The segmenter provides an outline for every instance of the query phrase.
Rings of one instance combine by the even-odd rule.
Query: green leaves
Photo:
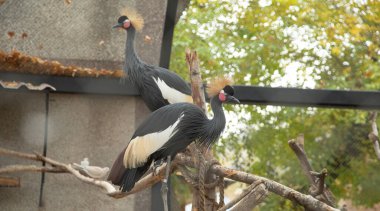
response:
[[[207,79],[223,73],[232,76],[237,84],[268,86],[282,84],[293,87],[308,87],[329,89],[380,90],[380,1],[329,1],[309,0],[305,1],[287,0],[257,1],[239,0],[197,0],[190,3],[189,7],[176,26],[171,61],[171,69],[177,71],[183,78],[188,78],[188,71],[184,61],[186,48],[196,49],[201,60],[202,78]],[[300,133],[305,133],[305,148],[315,170],[327,168],[331,174],[326,183],[338,199],[349,199],[355,203],[370,206],[380,201],[380,189],[373,188],[380,185],[380,174],[374,174],[380,167],[379,161],[375,162],[372,146],[367,137],[370,130],[366,120],[367,112],[351,110],[242,105],[226,108],[232,111],[226,132],[215,148],[219,158],[240,169],[271,178],[287,185],[307,192],[309,186],[296,158],[287,145],[288,140],[294,138]],[[281,207],[285,209],[296,209],[293,204],[274,197],[265,203],[263,210]]]

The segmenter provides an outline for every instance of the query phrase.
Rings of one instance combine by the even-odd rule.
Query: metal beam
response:
[[[165,68],[169,68],[170,63],[170,59],[172,43],[174,31],[176,14],[177,12],[178,0],[168,0],[167,3],[167,7],[165,21],[164,29],[163,34],[161,50],[160,59],[160,66]]]
[[[337,90],[321,90],[311,89],[289,88],[276,88],[268,87],[246,86],[234,86],[235,90],[235,96],[244,104],[255,104],[270,105],[291,106],[314,107],[334,107],[343,108],[366,109],[380,109],[380,91],[359,91]]]
[[[321,90],[293,88],[278,88],[268,87],[246,86],[236,85],[235,87],[235,96],[244,104],[272,105],[287,106],[318,107],[332,107],[343,108],[366,109],[380,109],[380,91],[360,91],[338,90]],[[138,96],[139,92],[127,79],[123,84],[120,79],[108,78],[96,78],[64,77],[36,75],[5,73],[0,72],[0,80],[29,82],[35,84],[47,83],[58,90],[55,92],[66,93],[93,94],[108,94],[117,95]]]

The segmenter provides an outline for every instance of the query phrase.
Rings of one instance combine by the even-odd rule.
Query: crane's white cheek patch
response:
[[[136,137],[131,140],[126,150],[125,150],[123,163],[126,168],[135,168],[143,165],[147,160],[149,156],[159,149],[174,135],[176,131],[174,131],[176,127],[182,118],[183,116],[182,114],[179,119],[175,123],[164,130],[159,132],[147,134],[147,135]],[[156,123],[151,123],[154,124]]]
[[[192,103],[192,97],[189,95],[187,95],[175,89],[168,86],[164,81],[159,78],[156,79],[154,76],[153,79],[159,88],[162,94],[163,98],[167,100],[170,104],[182,102],[187,102]]]

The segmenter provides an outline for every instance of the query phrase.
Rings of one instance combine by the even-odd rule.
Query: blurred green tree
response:
[[[193,0],[182,16],[175,29],[174,42],[171,60],[171,69],[188,79],[188,71],[184,61],[186,48],[196,49],[200,56],[203,78],[207,79],[220,74],[230,75],[236,84],[311,88],[378,90],[380,85],[380,1],[372,0],[347,0],[335,1],[303,0],[261,0],[257,1],[241,0]],[[315,170],[327,168],[330,173],[327,183],[338,200],[347,199],[358,205],[372,206],[380,201],[380,181],[380,162],[376,159],[370,142],[367,137],[370,130],[366,112],[357,110],[261,106],[241,105],[228,108],[239,115],[230,118],[228,128],[225,135],[215,148],[217,157],[228,165],[263,176],[267,177],[304,192],[308,191],[309,186],[296,157],[287,145],[288,140],[294,138],[300,133],[304,133],[306,151]],[[270,197],[262,206],[262,210],[299,209],[290,202],[278,197]],[[181,203],[188,202],[189,195],[184,194]]]

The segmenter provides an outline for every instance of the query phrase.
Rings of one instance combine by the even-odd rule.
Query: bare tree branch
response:
[[[311,165],[306,154],[304,147],[304,136],[305,135],[301,134],[295,139],[289,140],[288,143],[290,147],[296,155],[299,161],[300,161],[301,167],[303,171],[307,177],[312,187],[311,189],[314,189],[319,190],[317,180],[318,178],[314,175],[312,174],[313,170]],[[335,199],[331,191],[327,188],[323,188],[322,190],[323,192],[321,197],[321,200],[325,202],[331,206],[334,206],[335,202]],[[325,186],[325,184],[319,184],[321,185]],[[316,193],[312,192],[312,195]],[[326,174],[327,176],[327,171]]]
[[[214,158],[211,150],[208,150],[204,147],[195,146],[193,143],[189,148],[193,155],[197,155],[203,158],[198,158],[199,162],[198,168],[199,176],[199,182],[198,189],[193,188],[193,197],[192,210],[214,210],[216,203],[215,198],[216,196],[215,191],[215,187],[210,188],[206,188],[205,184],[214,182],[216,179],[214,175],[210,173],[206,167],[206,162],[213,160]],[[199,61],[198,56],[196,51],[191,51],[190,49],[186,49],[186,62],[189,70],[192,93],[193,102],[198,106],[206,113],[206,109],[205,90],[203,83],[199,66]],[[203,156],[201,153],[204,153],[204,159]],[[197,151],[200,150],[201,154]]]
[[[378,159],[380,160],[380,154],[379,137],[378,130],[376,121],[377,117],[377,112],[371,112],[370,115],[370,119],[372,130],[369,134],[368,136],[369,138],[372,142],[374,147],[375,153]]]
[[[318,183],[317,190],[311,192],[311,195],[314,196],[314,197],[319,195],[323,193],[325,188],[325,184],[324,182],[328,172],[327,173],[327,169],[323,169],[319,174],[319,172],[315,172],[311,171],[310,173],[314,176],[316,176],[318,178],[318,182],[316,183]]]
[[[268,195],[268,191],[264,184],[260,184],[254,189],[235,206],[232,209],[232,211],[251,211],[258,205],[263,202]]]
[[[251,184],[256,181],[262,181],[269,191],[283,197],[295,202],[303,206],[308,209],[313,210],[340,211],[339,210],[328,205],[316,199],[310,195],[306,195],[279,183],[268,179],[263,177],[258,176],[244,172],[232,169],[218,165],[213,165],[211,168],[211,172],[217,175],[223,176],[233,180],[249,184]],[[187,165],[194,167],[194,163],[193,163],[191,158],[182,154],[177,154],[176,158],[179,164]]]
[[[196,51],[192,51],[188,49],[186,49],[186,62],[188,66],[190,75],[191,87],[192,91],[192,95],[194,103],[195,104],[201,108],[206,114],[206,105],[204,88],[203,83],[201,76],[201,74],[199,68],[199,60]]]
[[[251,184],[257,181],[262,181],[269,191],[288,199],[296,202],[308,209],[315,210],[338,211],[338,210],[316,199],[309,195],[305,195],[286,186],[266,178],[235,170],[224,167],[218,164],[212,165],[210,171],[216,175],[229,178],[233,180],[246,183]],[[116,188],[106,181],[98,180],[82,175],[79,171],[74,169],[70,164],[64,164],[36,153],[37,154],[20,153],[2,148],[0,148],[0,155],[14,156],[26,159],[30,159],[38,161],[45,161],[46,163],[54,166],[54,168],[59,168],[72,174],[78,179],[84,182],[101,188],[106,191],[109,196],[116,198],[121,198],[137,192],[149,187],[162,180],[166,165],[163,165],[158,168],[158,173],[154,175],[150,173],[140,180],[130,192],[124,193],[116,190]],[[173,166],[180,164],[189,166],[194,168],[195,166],[192,158],[181,153],[179,153],[173,162]]]
[[[259,185],[263,183],[261,180],[258,180],[253,183],[241,194],[232,200],[227,204],[219,209],[217,210],[220,211],[225,211],[230,208],[234,206],[238,203],[242,201],[241,200],[249,195],[250,195],[250,193],[254,192],[255,188],[259,186]]]
[[[31,165],[8,165],[10,166],[1,167],[0,170],[0,174],[6,173],[23,172],[42,172],[59,173],[67,173],[69,172],[64,169],[55,168]]]
[[[293,150],[297,157],[300,162],[303,172],[304,172],[308,179],[310,184],[314,185],[315,184],[315,180],[314,176],[312,176],[310,172],[313,171],[313,170],[309,162],[306,154],[304,150],[304,136],[305,135],[301,134],[295,139],[289,140],[288,143],[291,149]]]
[[[0,187],[20,187],[20,179],[18,178],[4,177],[0,177]]]
[[[15,157],[29,159],[29,160],[42,161],[40,160],[39,160],[37,156],[33,154],[25,153],[15,151],[2,148],[0,148],[0,155],[11,156]]]
[[[82,181],[99,187],[105,190],[107,193],[116,192],[116,191],[115,187],[108,182],[107,181],[97,180],[83,175],[77,170],[72,167],[71,164],[65,164],[43,156],[37,153],[33,154],[17,152],[15,151],[2,148],[0,148],[0,155],[12,156],[31,160],[40,161],[44,161],[48,164],[52,165],[54,168],[58,168],[60,170],[65,171],[72,174],[78,179]],[[29,168],[28,170],[30,171],[32,170],[31,166],[23,166]],[[13,166],[14,169],[18,167],[21,167],[16,165],[17,166]],[[51,171],[47,171],[45,172],[49,172]],[[33,169],[36,170],[38,169]]]

